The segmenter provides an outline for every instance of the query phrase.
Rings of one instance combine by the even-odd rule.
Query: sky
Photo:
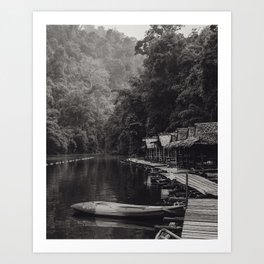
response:
[[[145,31],[149,29],[149,25],[102,25],[107,29],[116,29],[120,32],[124,33],[125,35],[130,37],[134,37],[138,40],[143,39],[144,37]],[[193,28],[197,28],[199,29],[203,27],[202,25],[186,25],[179,31],[181,32],[186,36],[187,36],[191,33],[192,29]]]

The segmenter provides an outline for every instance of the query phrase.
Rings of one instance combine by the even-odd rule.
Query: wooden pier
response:
[[[219,195],[218,194],[218,186],[216,183],[206,179],[205,178],[198,175],[188,173],[188,183],[189,187],[195,189],[201,193],[205,195],[208,194],[215,196]],[[185,184],[186,182],[186,173],[163,173],[161,174],[172,180],[174,179],[182,184]]]
[[[153,163],[148,161],[130,158],[128,161],[153,168],[158,169],[160,174],[165,176],[171,180],[175,180],[180,183],[186,186],[186,202],[187,206],[184,217],[182,230],[181,239],[218,239],[218,202],[217,198],[218,194],[218,184],[205,178],[183,169],[172,168],[160,163]],[[161,231],[168,232],[168,230],[177,231],[178,227],[174,225],[176,220],[170,217],[165,217],[163,222],[169,222],[169,225],[164,226],[155,226],[155,228],[160,229],[155,239],[160,239]],[[205,195],[209,194],[216,197],[216,199],[189,199],[188,191],[188,187],[190,187]]]
[[[189,199],[184,219],[182,234],[181,239],[218,239],[218,203],[217,199]]]
[[[172,180],[174,179],[182,184],[186,185],[186,173],[188,173],[188,186],[196,190],[205,195],[209,194],[217,197],[218,195],[218,184],[205,178],[195,174],[188,172],[188,170],[180,170],[176,168],[170,168],[165,165],[161,163],[155,163],[143,160],[133,158],[129,158],[128,161],[158,169],[162,172],[159,174],[161,174]]]

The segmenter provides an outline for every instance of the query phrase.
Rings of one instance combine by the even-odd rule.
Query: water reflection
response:
[[[146,180],[146,174],[143,170],[132,165],[121,164],[118,157],[107,157],[103,156],[88,160],[62,164],[53,166],[47,166],[47,238],[55,239],[74,238],[80,239],[109,238],[124,239],[143,238],[154,238],[153,223],[147,222],[131,222],[124,220],[93,218],[86,217],[82,218],[74,216],[70,205],[83,201],[89,201],[98,200],[127,203],[136,204],[154,204],[160,202],[160,190],[156,188],[148,188],[144,183]],[[61,160],[66,157],[61,156],[59,157],[52,157],[52,160],[56,159]]]

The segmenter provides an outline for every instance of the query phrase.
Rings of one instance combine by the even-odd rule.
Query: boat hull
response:
[[[166,214],[183,215],[184,211],[183,206],[150,206],[138,205],[124,204],[107,202],[103,202],[97,201],[99,202],[85,202],[72,205],[71,208],[80,213],[89,215],[94,216],[99,216],[108,217],[106,216],[116,217],[145,218],[162,217]]]

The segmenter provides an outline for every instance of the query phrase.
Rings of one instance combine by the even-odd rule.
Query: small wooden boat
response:
[[[181,239],[181,237],[177,236],[177,235],[170,231],[165,228],[162,229],[156,234],[155,239]]]
[[[183,205],[163,206],[158,206],[138,205],[126,204],[110,202],[98,201],[93,201],[91,202],[83,202],[72,205],[71,208],[78,212],[84,213],[90,215],[104,216],[119,217],[137,217],[163,217],[167,213],[171,213],[175,215],[183,215],[184,209]]]

